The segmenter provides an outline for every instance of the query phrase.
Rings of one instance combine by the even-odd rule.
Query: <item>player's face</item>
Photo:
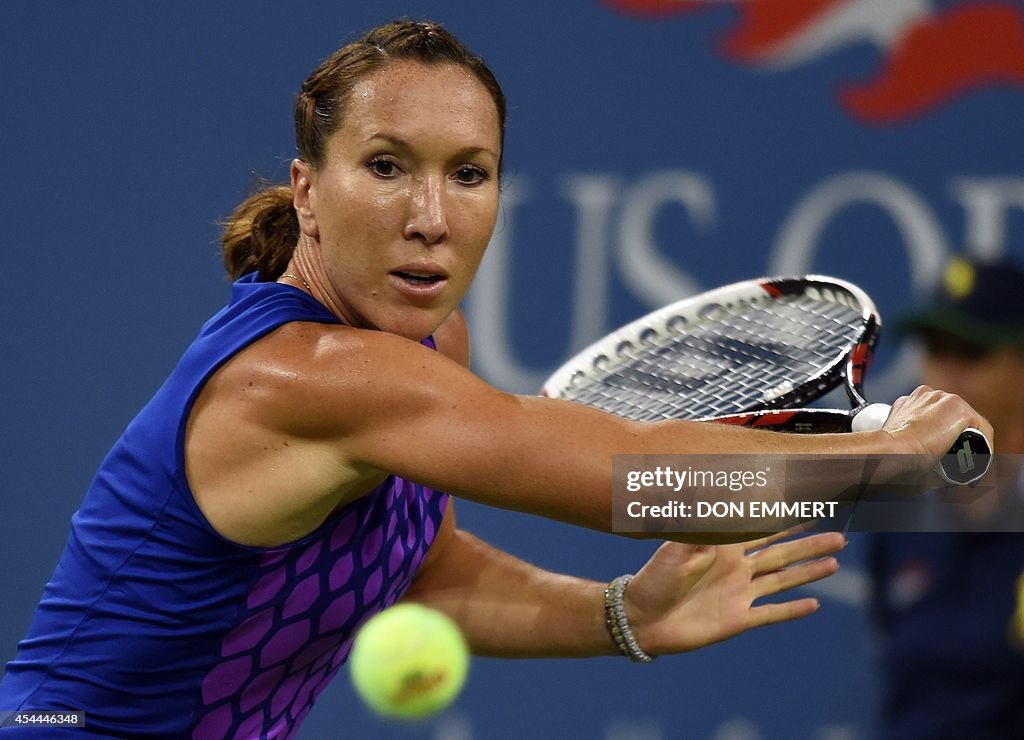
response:
[[[501,142],[497,109],[487,89],[470,73],[456,66],[426,66],[410,62],[397,62],[359,82],[352,91],[341,128],[329,137],[324,165],[310,171],[309,204],[325,270],[344,320],[354,326],[380,329],[418,340],[432,333],[463,299],[480,263],[495,224],[499,198],[498,168]]]

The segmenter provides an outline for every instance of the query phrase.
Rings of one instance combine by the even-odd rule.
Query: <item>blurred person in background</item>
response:
[[[1024,303],[1019,299],[1024,282],[1024,265],[1005,259],[985,261],[957,256],[948,263],[941,284],[929,301],[902,317],[897,329],[920,343],[923,352],[919,382],[960,395],[993,423],[998,451],[998,490],[963,507],[970,520],[965,526],[936,531],[877,533],[870,536],[869,567],[872,578],[873,614],[881,635],[881,667],[884,679],[881,735],[894,738],[1024,738],[1024,533],[1006,515],[1019,515],[1024,505],[1024,472],[1020,463],[1024,448]]]

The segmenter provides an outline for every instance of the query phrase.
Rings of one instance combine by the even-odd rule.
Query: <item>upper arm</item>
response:
[[[186,466],[197,500],[221,531],[248,543],[280,542],[310,532],[340,505],[360,497],[391,474],[470,500],[607,531],[612,523],[612,458],[617,454],[769,452],[773,450],[815,453],[832,443],[807,434],[801,451],[794,436],[694,422],[639,423],[569,402],[499,391],[444,354],[392,334],[343,326],[288,324],[243,351],[213,377],[197,403],[189,426]],[[278,523],[272,533],[266,523]]]
[[[574,404],[536,397],[523,397],[500,392],[448,357],[408,340],[381,332],[346,329],[326,335],[319,351],[311,354],[289,396],[290,412],[286,422],[303,427],[298,432],[332,440],[341,466],[381,470],[481,503],[542,515],[599,529],[609,529],[611,517],[611,455],[634,447],[640,425]]]

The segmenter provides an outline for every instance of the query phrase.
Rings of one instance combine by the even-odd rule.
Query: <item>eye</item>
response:
[[[453,178],[459,183],[465,185],[473,186],[481,184],[490,178],[488,174],[483,168],[472,165],[464,165],[454,172]]]
[[[401,170],[395,161],[385,156],[380,156],[372,158],[367,164],[367,167],[376,175],[383,178],[392,178],[402,173]]]

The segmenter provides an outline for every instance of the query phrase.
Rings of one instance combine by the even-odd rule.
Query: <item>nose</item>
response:
[[[406,239],[419,240],[428,245],[436,244],[447,236],[448,229],[445,200],[444,177],[424,176],[417,179],[414,192],[410,200],[409,212],[403,232]]]

